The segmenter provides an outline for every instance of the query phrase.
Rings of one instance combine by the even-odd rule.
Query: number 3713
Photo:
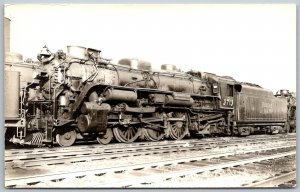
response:
[[[224,98],[223,103],[222,105],[225,106],[233,106],[233,99],[229,98]]]

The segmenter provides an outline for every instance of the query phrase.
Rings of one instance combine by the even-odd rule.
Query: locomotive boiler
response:
[[[272,92],[253,84],[239,82],[230,77],[222,77],[210,73],[191,71],[186,73],[178,71],[174,65],[164,64],[161,71],[153,71],[149,62],[144,61],[124,59],[115,64],[101,57],[101,50],[75,46],[68,46],[67,54],[60,50],[55,53],[50,52],[46,46],[38,55],[39,65],[31,65],[32,76],[26,80],[26,84],[21,84],[19,79],[22,74],[22,70],[17,69],[5,71],[5,91],[7,100],[12,98],[14,102],[6,100],[5,107],[6,139],[16,143],[22,143],[34,145],[51,144],[55,142],[62,146],[69,146],[79,139],[84,140],[95,139],[102,144],[108,144],[114,138],[120,142],[133,142],[138,139],[156,141],[166,138],[178,140],[188,136],[211,135],[247,135],[259,132],[269,133],[286,132],[288,122],[287,99],[283,97],[274,97]],[[14,114],[13,118],[8,116]],[[12,122],[10,118],[16,119]]]

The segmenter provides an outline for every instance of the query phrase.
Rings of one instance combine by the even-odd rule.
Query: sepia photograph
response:
[[[4,47],[3,53],[4,105],[4,185],[6,189],[79,188],[111,188],[115,189],[132,188],[198,188],[243,188],[283,188],[294,189],[296,185],[296,4],[5,4],[3,17]]]

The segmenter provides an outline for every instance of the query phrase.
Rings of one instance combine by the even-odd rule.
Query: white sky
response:
[[[122,58],[137,58],[151,61],[154,68],[158,68],[162,64],[174,64],[185,71],[192,69],[214,73],[220,75],[229,75],[240,81],[256,83],[275,92],[280,89],[288,89],[296,92],[296,5],[289,4],[231,5],[188,4],[174,5],[148,5],[144,4],[134,5],[74,5],[23,5],[19,4],[5,7],[5,13],[11,20],[11,51],[22,53],[24,58],[36,58],[37,54],[45,44],[54,52],[60,49],[66,50],[66,45],[77,45],[100,49],[103,57],[112,59],[116,62]]]

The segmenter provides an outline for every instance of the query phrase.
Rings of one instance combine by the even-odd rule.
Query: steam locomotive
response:
[[[215,135],[237,135],[244,136],[259,133],[267,133],[271,134],[296,130],[295,119],[296,103],[295,96],[286,90],[281,90],[274,96],[271,91],[254,84],[239,82],[230,77],[195,71],[181,72],[173,65],[166,64],[161,66],[161,71],[152,70],[150,62],[138,60],[123,59],[117,64],[113,64],[110,60],[102,58],[100,50],[76,46],[68,46],[67,54],[60,50],[53,54],[45,45],[37,57],[38,63],[7,62],[5,66],[5,139],[9,142],[32,145],[45,145],[57,143],[61,146],[71,146],[77,140],[86,140],[95,139],[102,144],[109,144],[114,137],[117,141],[128,143],[138,139],[156,141],[166,138],[179,140],[185,137]]]

